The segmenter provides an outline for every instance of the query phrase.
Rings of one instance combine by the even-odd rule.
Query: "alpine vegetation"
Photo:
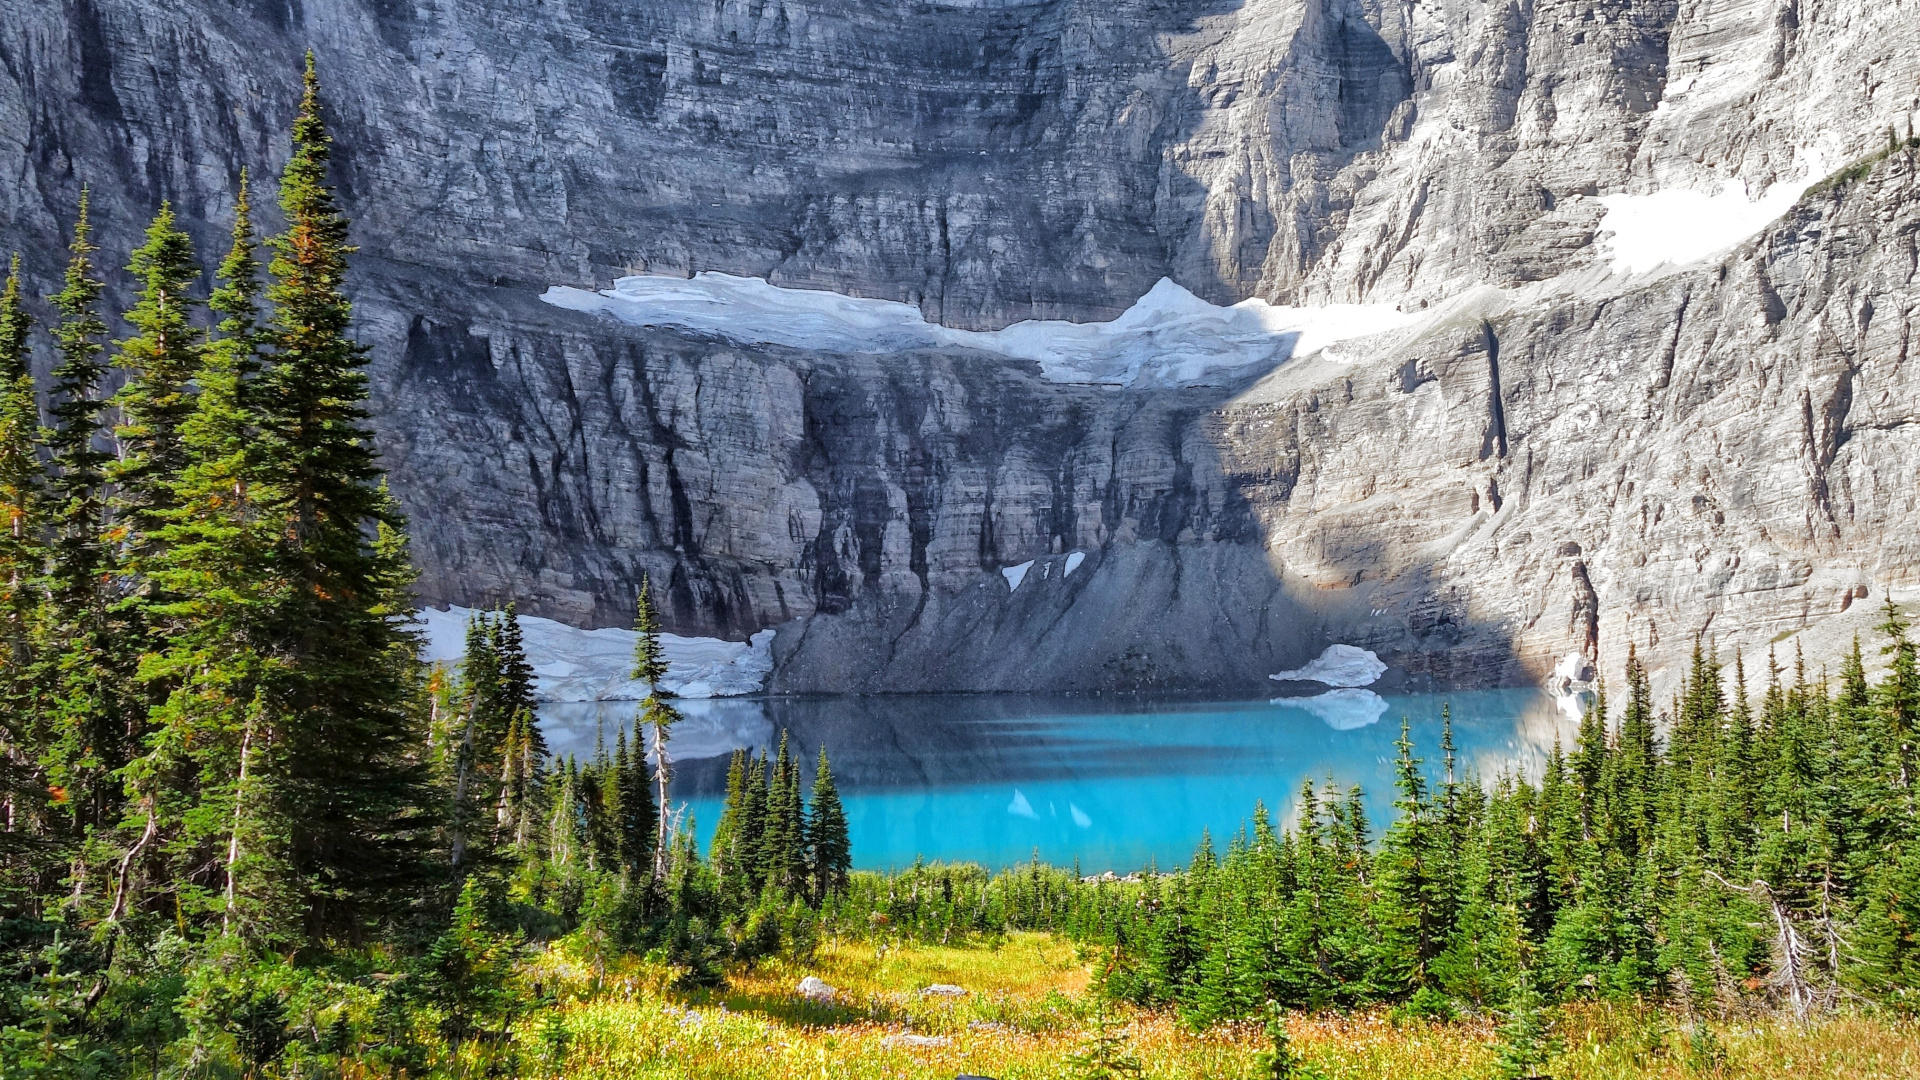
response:
[[[499,1044],[515,1018],[540,1003],[518,974],[527,943],[567,937],[598,954],[655,953],[694,986],[719,982],[722,965],[811,941],[816,908],[846,888],[848,833],[823,751],[809,816],[784,742],[763,814],[731,829],[753,855],[709,866],[671,805],[670,704],[656,612],[641,589],[635,676],[652,687],[634,729],[586,761],[551,759],[534,716],[533,673],[511,608],[472,619],[464,661],[454,668],[424,665],[413,626],[406,524],[388,490],[368,420],[368,379],[343,282],[352,248],[328,178],[331,143],[311,54],[288,161],[277,186],[284,231],[263,241],[254,229],[249,174],[238,172],[230,245],[206,294],[191,242],[163,203],[127,263],[135,298],[117,339],[100,307],[107,288],[83,193],[48,335],[56,361],[45,386],[29,370],[35,328],[15,257],[0,298],[0,920],[0,1074],[44,1076],[317,1074],[358,1060],[410,1072],[506,1060]]]

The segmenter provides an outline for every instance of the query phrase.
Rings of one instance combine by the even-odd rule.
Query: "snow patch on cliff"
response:
[[[636,632],[615,628],[584,630],[552,620],[525,615],[518,617],[527,656],[536,676],[535,695],[544,702],[577,702],[638,699],[646,695],[645,685],[630,678]],[[662,687],[681,697],[698,699],[759,693],[773,667],[771,644],[775,631],[768,629],[754,634],[748,643],[665,634],[660,637],[669,665]],[[444,610],[429,608],[416,612],[416,624],[423,632],[422,658],[428,662],[457,663],[464,654],[466,628],[474,610],[452,606]]]
[[[997,331],[967,331],[927,322],[917,306],[890,301],[850,297],[828,291],[781,288],[760,279],[704,271],[689,279],[640,275],[618,279],[612,288],[596,292],[564,286],[550,287],[541,299],[565,309],[609,315],[634,325],[667,326],[719,334],[745,344],[763,343],[829,351],[884,354],[919,348],[960,346],[1039,363],[1044,376],[1053,381],[1145,386],[1203,385],[1320,349],[1332,343],[1402,328],[1420,317],[1385,305],[1274,306],[1255,298],[1227,307],[1210,304],[1165,278],[1112,322],[1024,321]]]
[[[1665,265],[1682,266],[1711,256],[1746,241],[1789,210],[1821,173],[1823,155],[1810,153],[1804,180],[1775,183],[1756,196],[1742,180],[1727,180],[1717,193],[1686,189],[1669,189],[1642,195],[1618,194],[1598,197],[1606,211],[1600,222],[1600,243],[1608,250],[1614,270],[1629,274],[1656,269]]]
[[[1029,570],[1033,567],[1034,561],[1030,560],[1014,566],[1006,567],[1000,571],[1007,581],[1010,591],[1017,591]]]
[[[1317,682],[1333,687],[1349,688],[1369,686],[1389,669],[1372,651],[1345,644],[1336,644],[1328,647],[1317,658],[1300,668],[1271,674],[1269,679],[1282,682],[1299,681]]]

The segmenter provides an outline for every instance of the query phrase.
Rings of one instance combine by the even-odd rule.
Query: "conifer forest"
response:
[[[1726,1073],[1725,1023],[1829,1024],[1857,1016],[1901,1034],[1920,1002],[1920,663],[1910,626],[1890,602],[1875,637],[1838,656],[1720,656],[1703,634],[1680,692],[1658,701],[1638,659],[1616,673],[1539,775],[1478,775],[1457,760],[1452,728],[1402,724],[1391,792],[1310,782],[1287,805],[1255,806],[1233,836],[1199,836],[1188,863],[1100,877],[1035,861],[1005,870],[927,861],[893,873],[858,871],[828,751],[734,752],[723,812],[707,845],[676,805],[660,616],[647,586],[635,597],[633,677],[654,690],[590,757],[551,754],[535,717],[535,678],[512,606],[473,616],[460,664],[425,664],[413,626],[408,526],[388,490],[368,418],[369,385],[343,280],[353,251],[330,183],[325,99],[310,56],[289,162],[271,186],[239,171],[231,239],[203,296],[200,254],[162,204],[124,270],[138,299],[123,313],[102,310],[109,275],[79,200],[62,287],[45,302],[24,295],[17,257],[0,298],[0,633],[0,1077],[952,1076],[966,1061],[910,1057],[972,1035],[1004,1042],[1003,1076],[1611,1075],[1579,1063],[1580,1017],[1641,1017],[1648,1067]],[[831,988],[770,1004],[800,974],[957,950],[990,969],[1058,945],[1085,980],[1073,992],[939,1029],[936,1015]],[[1408,1032],[1464,1032],[1461,1057],[1367,1072],[1308,1029],[1358,1017]],[[888,1031],[885,1051],[806,1041],[842,1022]],[[786,1017],[800,1036],[731,1028],[748,1009]],[[285,230],[259,236],[250,208],[271,187]],[[35,339],[58,361],[43,380],[28,368]],[[1371,800],[1391,801],[1392,825],[1374,835]],[[614,1032],[620,1008],[638,1010],[632,1036]],[[619,1054],[653,1046],[623,1073]]]

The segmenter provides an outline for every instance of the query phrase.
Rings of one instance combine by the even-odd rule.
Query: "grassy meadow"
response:
[[[514,1055],[530,1073],[603,1080],[936,1080],[968,1074],[1012,1080],[1077,1080],[1089,1071],[1070,1059],[1086,1044],[1100,1007],[1089,991],[1092,963],[1072,945],[1045,934],[1013,933],[995,942],[952,946],[831,939],[821,943],[810,963],[776,960],[733,972],[722,990],[673,990],[674,970],[629,957],[597,964],[556,945],[522,971],[557,1002],[516,1027]],[[1920,1024],[1886,1015],[1848,1012],[1802,1024],[1772,1016],[1717,1018],[1693,1026],[1682,1016],[1640,1006],[1597,1004],[1564,1005],[1552,1014],[1559,1051],[1546,1073],[1560,1080],[1710,1076],[1805,1080],[1816,1077],[1903,1080],[1920,1076]],[[1448,1080],[1495,1075],[1498,1017],[1466,1017],[1444,1022],[1400,1018],[1378,1008],[1353,1013],[1292,1014],[1289,1035],[1309,1075],[1335,1080]],[[1259,1024],[1237,1023],[1193,1032],[1168,1012],[1118,1008],[1109,1014],[1146,1076],[1160,1080],[1214,1080],[1262,1075],[1258,1055],[1271,1046]],[[836,988],[832,1002],[809,1001],[796,988],[810,974]],[[967,989],[958,998],[921,993],[939,983]]]

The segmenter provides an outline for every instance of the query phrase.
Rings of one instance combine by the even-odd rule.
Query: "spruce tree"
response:
[[[0,823],[0,918],[25,913],[32,905],[41,835],[44,831],[45,785],[40,778],[37,720],[42,704],[34,671],[34,643],[42,610],[38,584],[45,558],[42,540],[44,492],[39,411],[29,366],[28,337],[31,319],[21,306],[19,256],[11,260],[4,289],[0,289]]]
[[[1442,875],[1443,852],[1437,811],[1429,796],[1418,758],[1413,757],[1409,723],[1404,718],[1395,768],[1398,817],[1384,836],[1378,863],[1381,886],[1379,919],[1390,978],[1410,990],[1427,984],[1427,966],[1444,944],[1449,888]]]
[[[284,773],[277,786],[292,865],[305,891],[308,930],[314,934],[360,933],[388,899],[414,890],[424,868],[421,845],[430,819],[423,774],[411,753],[419,675],[412,634],[398,613],[406,607],[403,526],[383,485],[367,421],[365,350],[351,339],[351,305],[342,290],[348,253],[346,220],[339,214],[326,178],[330,150],[311,53],[291,153],[279,190],[287,231],[272,241],[270,355],[260,375],[257,507],[277,538],[269,558],[274,591],[262,622],[276,660],[265,685],[266,705],[283,718]]]
[[[811,856],[812,893],[815,905],[845,892],[851,865],[848,823],[831,770],[826,750],[823,746],[820,751],[807,823],[807,848]]]
[[[109,665],[128,679],[120,708],[129,713],[147,712],[158,723],[120,775],[134,812],[123,831],[121,865],[109,918],[116,918],[148,891],[172,892],[182,907],[201,908],[200,897],[213,882],[190,868],[208,865],[218,854],[202,849],[204,837],[183,835],[199,801],[202,773],[195,765],[200,712],[168,698],[183,672],[177,663],[141,663],[141,657],[165,651],[170,630],[187,631],[167,617],[182,612],[158,586],[163,580],[164,538],[189,457],[181,434],[195,404],[189,389],[201,363],[202,334],[191,318],[197,303],[189,291],[199,276],[188,237],[176,227],[170,205],[163,204],[127,267],[139,285],[136,304],[124,317],[136,334],[117,343],[118,361],[128,378],[112,401],[122,421],[113,429],[120,455],[105,470],[111,485],[111,538],[118,554]]]
[[[111,775],[127,764],[141,729],[121,712],[122,691],[110,663],[113,651],[103,580],[112,562],[106,534],[104,465],[111,457],[99,447],[106,401],[100,395],[106,368],[100,360],[107,328],[97,309],[105,286],[94,267],[88,192],[83,187],[62,289],[49,299],[61,317],[52,332],[59,360],[54,368],[47,447],[50,465],[46,594],[48,606],[42,662],[49,669],[36,677],[54,689],[46,762],[49,779],[76,834],[105,826],[117,817],[118,789]]]
[[[177,764],[190,764],[198,791],[181,793],[181,809],[168,826],[178,865],[198,868],[172,883],[184,911],[217,913],[221,928],[255,942],[288,937],[299,914],[273,813],[284,745],[279,719],[262,690],[270,661],[262,633],[272,536],[253,509],[254,444],[259,422],[249,403],[260,348],[255,301],[259,290],[247,173],[241,171],[231,246],[218,270],[209,308],[222,318],[202,350],[190,412],[177,422],[178,466],[156,476],[168,489],[138,505],[151,524],[142,568],[151,585],[147,615],[166,632],[158,654],[142,667],[150,682],[172,688],[154,715],[161,732],[155,751],[172,748]]]
[[[4,617],[4,659],[10,679],[5,700],[9,714],[25,705],[13,696],[20,689],[13,680],[24,676],[29,664],[29,637],[38,603],[36,585],[45,558],[41,543],[44,470],[40,460],[41,434],[34,380],[29,369],[29,331],[33,320],[21,305],[19,255],[13,255],[0,297],[0,617]]]
[[[1518,973],[1514,990],[1507,1004],[1507,1019],[1500,1029],[1496,1074],[1506,1080],[1523,1080],[1536,1076],[1558,1050],[1559,1042],[1552,1032],[1544,1007],[1544,1000],[1525,969]]]
[[[773,764],[766,809],[766,823],[762,845],[762,862],[766,876],[766,888],[775,890],[783,896],[798,896],[806,892],[805,824],[802,811],[797,765],[790,752],[787,733],[783,732]]]
[[[668,743],[669,733],[681,717],[669,702],[671,695],[661,684],[668,670],[659,630],[658,616],[651,599],[650,583],[644,576],[636,601],[636,629],[635,660],[631,678],[646,683],[647,693],[637,714],[637,727],[650,733],[655,779],[658,791],[658,815],[654,845],[654,878],[663,879],[667,875],[672,823],[670,792],[672,764]],[[638,750],[643,759],[647,752]]]
[[[764,754],[749,753],[745,763],[739,818],[733,842],[736,864],[744,883],[745,893],[749,898],[758,896],[766,881],[767,871],[765,844],[769,792],[768,765]]]
[[[145,559],[153,550],[166,512],[174,505],[175,489],[188,461],[182,430],[195,405],[191,385],[201,372],[204,337],[191,318],[198,303],[189,292],[199,276],[189,238],[177,227],[170,203],[163,203],[127,267],[140,285],[135,306],[124,317],[137,333],[118,343],[118,365],[128,377],[112,401],[122,419],[113,432],[121,452],[109,471],[115,489],[114,508],[136,574],[146,573]]]
[[[648,780],[642,742],[637,740],[630,751],[624,728],[617,738],[614,784],[618,791],[617,841],[618,855],[623,876],[630,881],[639,880],[651,867],[659,817]]]
[[[745,775],[748,751],[736,748],[730,755],[726,781],[726,792],[714,835],[709,846],[708,863],[723,880],[739,874],[736,851],[745,785]]]

